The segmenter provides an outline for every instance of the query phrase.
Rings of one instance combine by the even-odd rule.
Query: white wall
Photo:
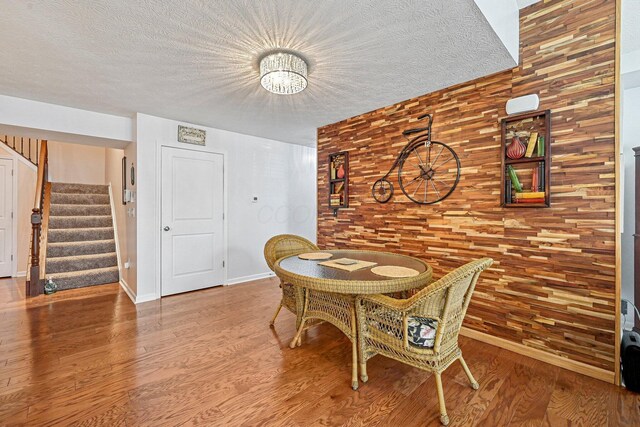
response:
[[[34,206],[35,190],[37,179],[36,172],[33,167],[27,165],[23,162],[17,160],[17,187],[18,191],[17,200],[17,209],[14,208],[17,225],[17,246],[15,252],[17,259],[17,271],[18,275],[26,274],[29,254],[32,228],[31,221],[31,214]]]
[[[113,219],[117,233],[117,240],[118,238],[121,272],[120,270],[121,278],[128,285],[129,281],[130,270],[124,268],[125,263],[128,259],[127,240],[127,231],[126,210],[128,206],[122,204],[122,159],[124,155],[124,150],[120,149],[107,148],[105,151],[105,171],[104,180],[106,185],[111,185],[113,198],[114,212],[115,215]],[[126,165],[130,166],[131,162],[128,160]],[[127,177],[129,180],[129,171],[127,168]]]
[[[623,91],[622,118],[622,150],[624,161],[624,192],[623,196],[624,202],[622,243],[622,298],[634,302],[634,244],[633,237],[635,226],[635,162],[633,148],[640,146],[640,86]],[[631,327],[633,314],[631,310],[627,316],[627,327]]]
[[[0,128],[3,134],[18,135],[34,138],[50,140],[59,140],[71,142],[119,148],[123,148],[133,137],[134,126],[132,118],[117,116],[13,97],[0,95]]]
[[[16,246],[13,250],[15,257],[15,271],[19,277],[26,274],[30,246],[31,230],[31,224],[30,220],[35,198],[36,174],[36,168],[25,160],[13,150],[0,143],[0,157],[5,158],[13,159],[15,168],[14,173],[17,190],[13,201],[18,204],[14,206],[14,217],[16,228]]]
[[[177,142],[177,127],[180,122],[139,114],[136,123],[136,141],[125,148],[125,153],[129,159],[137,162],[136,202],[132,204],[137,208],[136,218],[127,217],[127,239],[128,253],[132,263],[128,283],[130,288],[136,295],[137,302],[159,297],[160,291],[160,195],[160,146],[165,146],[224,152],[227,175],[228,203],[228,283],[236,283],[264,276],[270,273],[263,257],[263,245],[271,236],[282,233],[295,233],[315,241],[316,229],[316,149],[211,128],[199,127],[207,131],[207,147],[197,147]],[[253,195],[258,197],[258,203],[252,203]],[[135,284],[131,273],[135,273]]]
[[[637,30],[637,23],[640,18],[634,5],[634,1],[622,0],[622,15],[621,40],[626,41],[621,47],[622,102],[621,127],[621,147],[623,159],[622,168],[623,192],[622,196],[623,218],[621,242],[621,268],[622,284],[621,295],[623,299],[634,302],[634,245],[633,236],[635,229],[635,162],[633,148],[640,146],[640,50],[633,49],[637,45],[637,41],[633,36]],[[630,328],[633,324],[633,311],[631,307],[626,317],[626,327]]]
[[[105,147],[48,141],[48,169],[49,181],[54,182],[105,185]]]
[[[137,279],[138,271],[137,266],[138,262],[137,258],[138,250],[137,243],[138,223],[137,218],[138,214],[137,209],[137,196],[136,200],[127,204],[125,209],[127,213],[124,223],[125,230],[124,239],[120,242],[121,250],[126,252],[127,256],[126,260],[129,264],[129,268],[122,271],[121,279],[129,289],[129,293],[134,296],[134,302],[140,302],[157,298],[155,292],[144,295],[138,292],[137,285]],[[137,155],[138,147],[136,142],[132,142],[125,147],[124,154],[127,158],[127,162],[135,164],[136,174],[135,186],[128,183],[127,188],[136,193],[140,179],[140,168],[137,159]],[[145,248],[153,245],[140,245]]]

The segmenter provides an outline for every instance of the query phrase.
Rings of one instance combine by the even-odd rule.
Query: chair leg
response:
[[[478,383],[473,376],[468,367],[465,361],[461,355],[459,359],[459,360],[467,376],[471,386],[474,390],[478,390],[479,389],[479,385]]]
[[[273,328],[276,319],[282,307],[282,302],[280,302],[273,317],[270,322],[270,326],[272,326]]]
[[[449,418],[447,414],[446,409],[442,384],[441,373],[434,373],[435,377],[440,411],[440,419],[441,423],[445,426],[449,424]]]
[[[368,381],[368,377],[367,372],[366,362],[362,363],[360,363],[360,377],[363,383],[365,383]]]

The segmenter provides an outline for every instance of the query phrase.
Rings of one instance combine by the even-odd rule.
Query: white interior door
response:
[[[225,247],[223,219],[224,209],[224,175],[223,171],[224,156],[220,154],[162,147],[162,273],[161,290],[163,296],[225,284],[224,265]]]
[[[12,159],[0,159],[0,277],[12,276],[13,232],[13,179],[12,175],[13,163]]]

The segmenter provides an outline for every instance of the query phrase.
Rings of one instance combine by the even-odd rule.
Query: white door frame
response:
[[[161,288],[162,280],[162,233],[161,231],[162,225],[162,150],[166,148],[211,154],[223,155],[223,231],[224,235],[223,240],[223,248],[225,265],[223,269],[223,285],[228,285],[228,270],[229,266],[228,255],[228,190],[227,185],[228,181],[227,154],[225,150],[218,149],[212,150],[205,150],[189,147],[176,146],[169,144],[161,143],[156,153],[157,176],[156,177],[156,197],[158,209],[156,209],[155,221],[156,231],[156,272],[158,279],[155,284],[155,289],[156,299],[162,298]]]
[[[11,222],[12,226],[12,249],[11,276],[15,278],[20,273],[20,277],[26,276],[26,270],[27,266],[25,266],[25,271],[21,272],[17,271],[18,267],[18,255],[17,251],[18,231],[18,223],[17,218],[18,214],[17,210],[18,204],[18,187],[17,183],[18,179],[17,163],[15,155],[3,155],[0,155],[1,159],[11,160],[12,164],[12,212],[13,214]],[[29,241],[30,239],[30,233],[29,235]]]

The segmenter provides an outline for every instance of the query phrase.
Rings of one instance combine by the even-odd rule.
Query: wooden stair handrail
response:
[[[43,247],[43,240],[42,238],[45,197],[48,181],[48,156],[47,141],[42,139],[41,143],[38,161],[37,180],[34,204],[32,211],[31,218],[32,230],[29,267],[28,272],[29,276],[26,285],[26,296],[36,296],[43,292],[45,259],[46,251]]]
[[[44,199],[44,191],[45,185],[48,180],[47,168],[48,156],[47,141],[43,140],[41,143],[41,147],[38,161],[37,180],[35,197],[34,204],[34,209],[38,209],[41,210]]]

